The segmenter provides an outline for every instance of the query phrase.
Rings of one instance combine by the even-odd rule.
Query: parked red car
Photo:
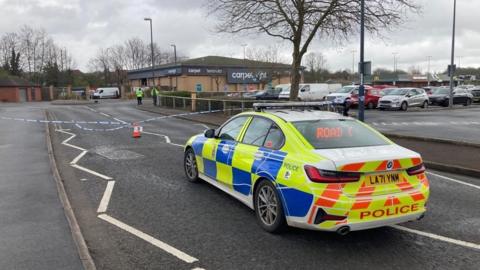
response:
[[[377,107],[378,101],[382,95],[381,94],[381,90],[370,86],[365,86],[365,107],[369,109],[373,109]],[[351,97],[352,105],[354,106],[358,106],[358,90],[354,90],[352,93]]]

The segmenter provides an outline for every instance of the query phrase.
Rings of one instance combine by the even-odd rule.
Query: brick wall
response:
[[[13,87],[0,87],[0,102],[18,102],[19,96],[18,98],[18,93],[17,88]]]

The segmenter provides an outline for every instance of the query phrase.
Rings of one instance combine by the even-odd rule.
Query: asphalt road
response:
[[[0,133],[0,269],[83,269],[58,195],[54,179],[51,172],[49,159],[46,145],[45,124],[28,124],[17,121],[0,121],[1,128]],[[0,104],[0,116],[10,115],[16,117],[35,119],[44,119],[44,109],[40,103],[40,107],[33,107],[29,105],[10,105]]]
[[[93,258],[99,269],[340,269],[480,269],[480,211],[479,204],[480,180],[441,173],[429,174],[431,193],[428,214],[421,221],[405,224],[398,228],[386,227],[371,230],[355,232],[343,237],[336,234],[292,229],[280,235],[267,234],[256,223],[254,213],[241,203],[206,183],[191,184],[184,178],[182,145],[192,135],[203,131],[205,126],[183,120],[169,118],[143,123],[144,133],[140,139],[133,139],[129,128],[102,132],[87,131],[70,124],[52,126],[54,148],[57,161],[76,214]],[[131,103],[115,102],[103,102],[92,106],[58,106],[49,108],[50,116],[60,120],[110,121],[114,119],[132,122],[160,116],[137,110]],[[82,151],[72,145],[88,151],[79,157]],[[71,161],[82,168],[72,168]],[[61,143],[71,138],[65,145]]]
[[[368,110],[365,113],[366,122],[371,124],[380,131],[403,135],[408,135],[468,142],[480,144],[480,106],[475,105],[464,109],[424,111],[424,110],[415,108],[410,111],[405,112],[401,111],[390,111]]]

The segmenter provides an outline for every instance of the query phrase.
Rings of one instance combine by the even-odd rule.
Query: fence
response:
[[[285,101],[279,101],[273,102],[270,100],[242,100],[220,99],[198,98],[194,95],[191,97],[160,95],[158,98],[158,106],[195,112],[206,111],[222,111],[226,114],[231,115],[248,110],[253,109],[253,104],[258,103],[285,103]],[[324,111],[340,112],[343,111],[343,107],[339,106],[334,106],[328,102],[323,105],[316,106],[316,109]]]

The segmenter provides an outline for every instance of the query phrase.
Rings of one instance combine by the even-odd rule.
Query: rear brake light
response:
[[[423,163],[422,163],[418,165],[410,168],[406,170],[408,174],[409,175],[411,176],[420,174],[425,172],[426,169],[425,168]]]
[[[312,182],[321,183],[340,183],[355,182],[359,180],[361,176],[361,173],[355,172],[345,172],[335,171],[321,170],[309,165],[305,165],[304,168],[307,175]]]

